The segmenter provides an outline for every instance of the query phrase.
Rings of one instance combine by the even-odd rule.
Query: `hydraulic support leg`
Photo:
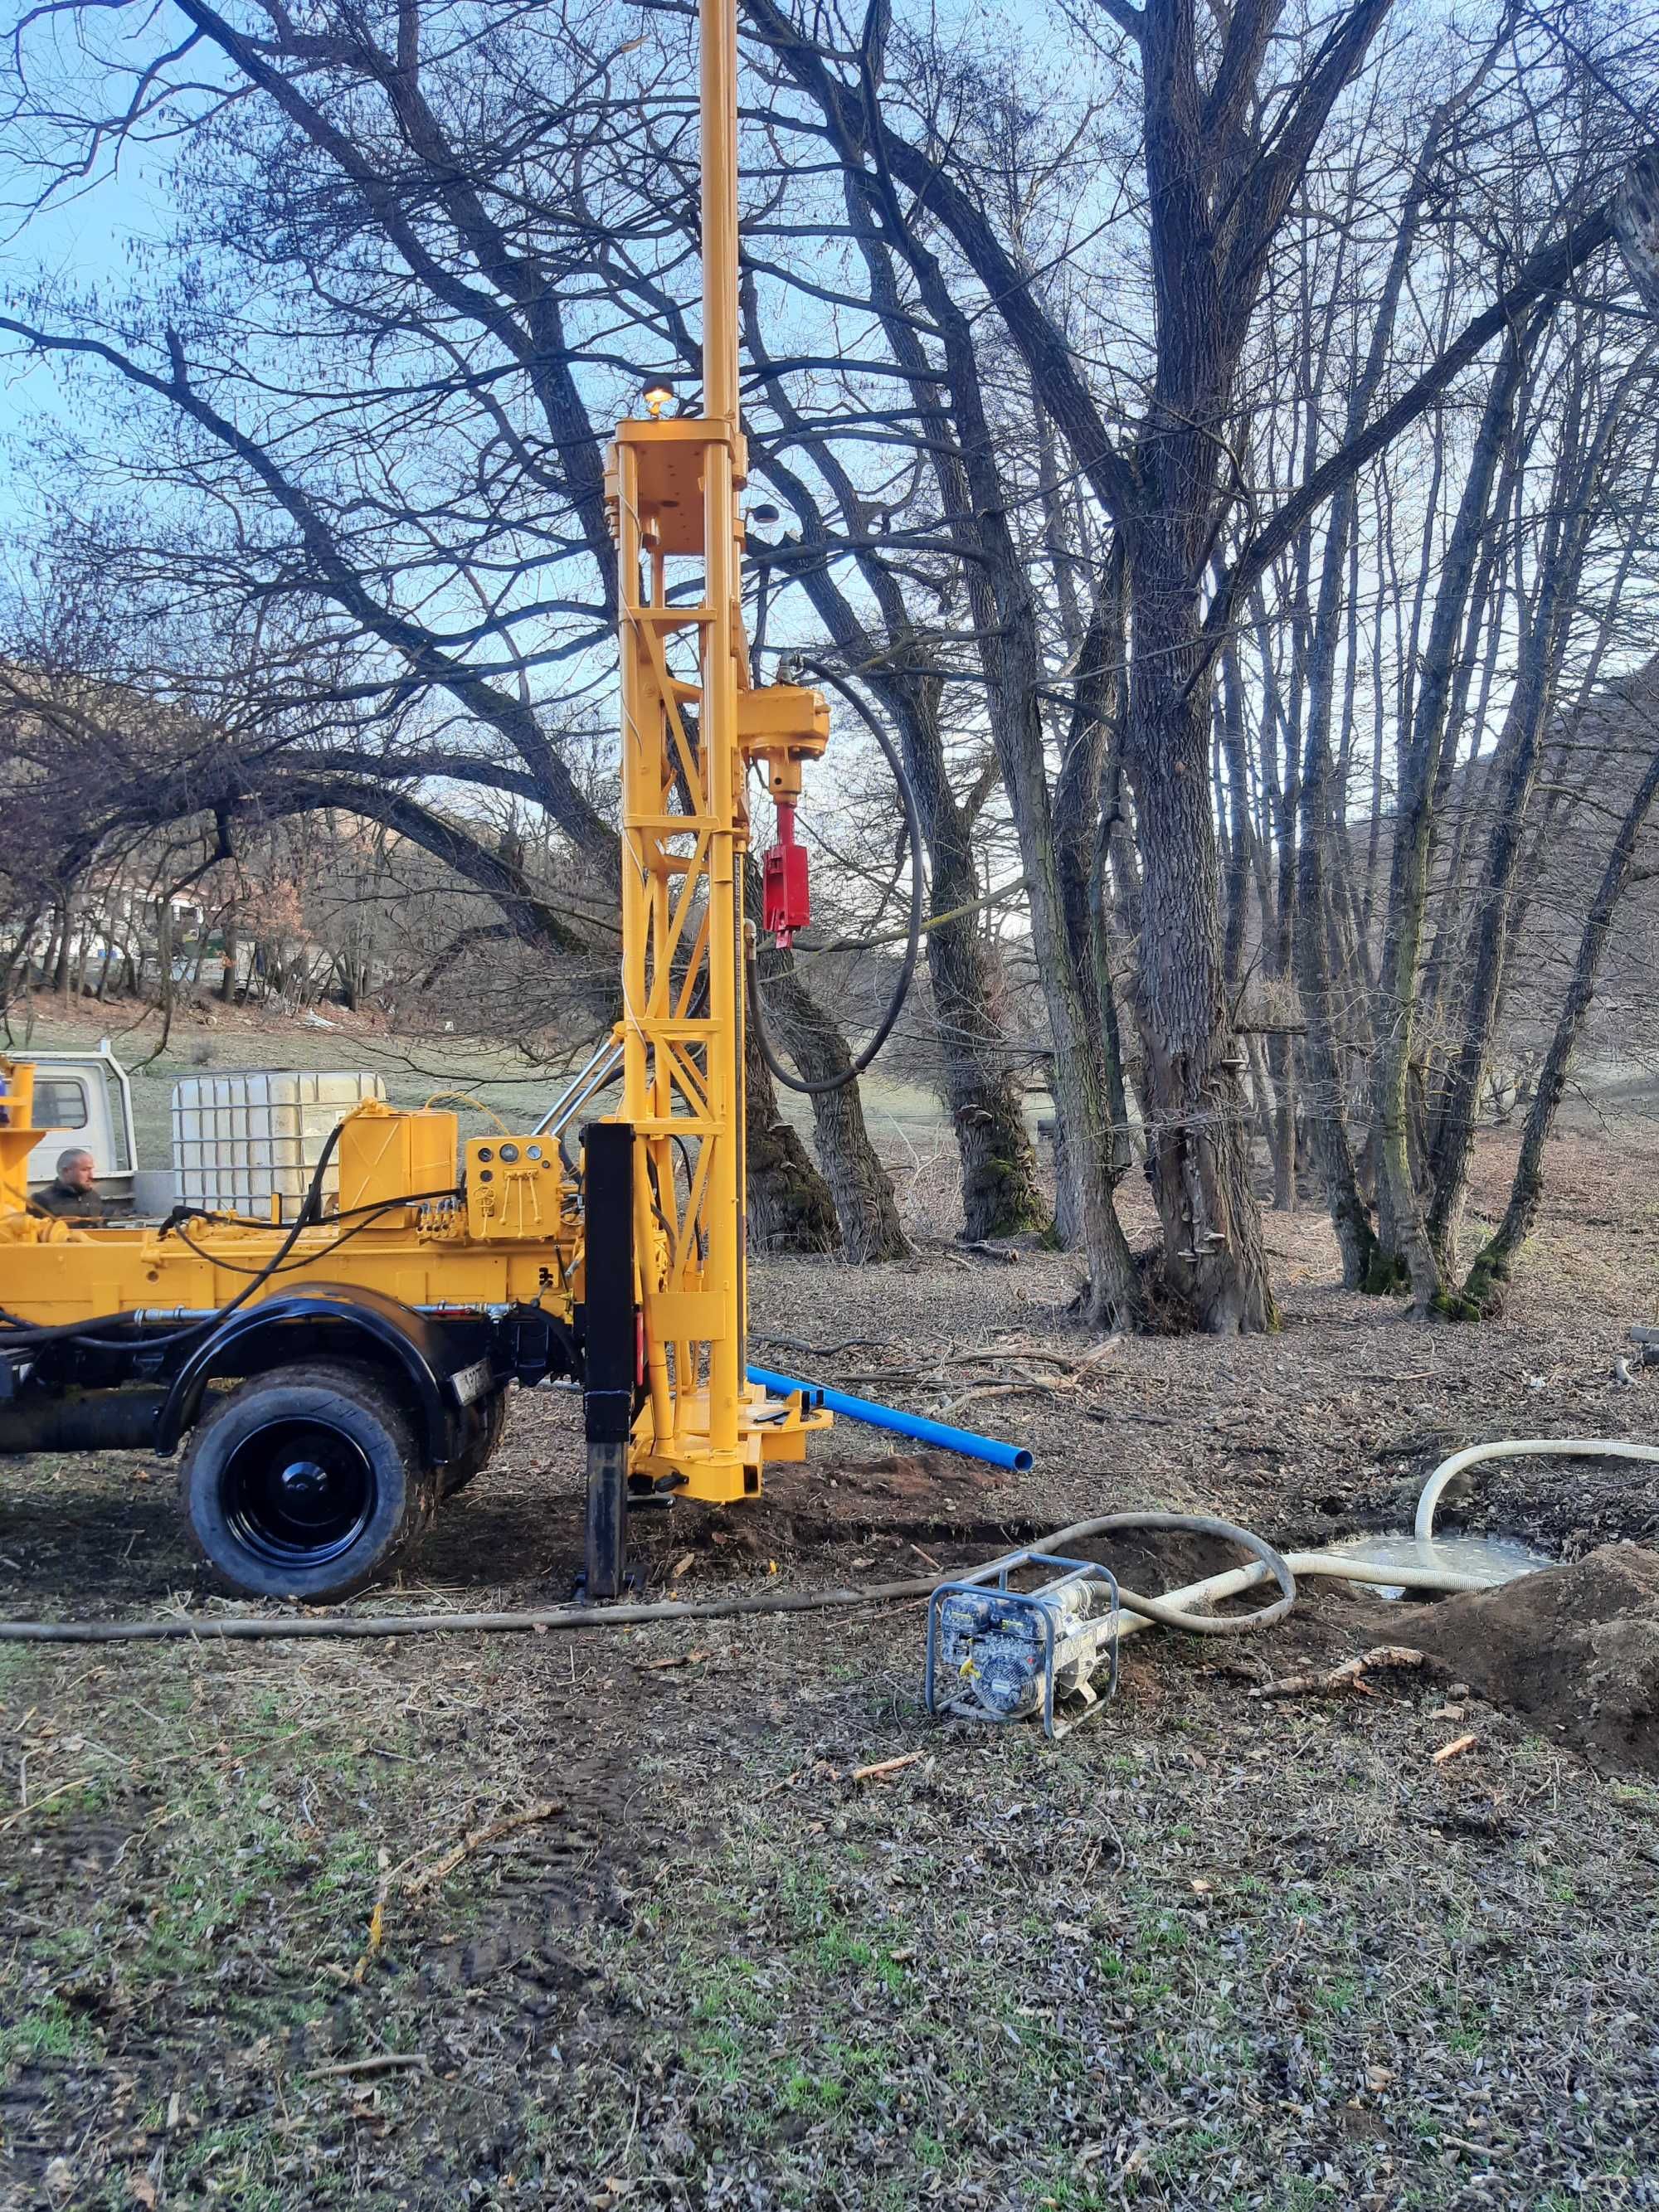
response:
[[[629,1451],[638,1382],[639,1322],[635,1299],[634,1221],[635,1130],[628,1122],[597,1122],[585,1131],[585,1364],[584,1401],[587,1468],[585,1591],[590,1599],[615,1598],[625,1586]]]

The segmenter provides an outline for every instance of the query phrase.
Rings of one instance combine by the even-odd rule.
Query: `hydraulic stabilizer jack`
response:
[[[629,1122],[601,1121],[585,1130],[584,1402],[587,1483],[584,1588],[588,1599],[615,1599],[623,1589],[626,1574],[626,1529],[629,1443],[642,1377],[641,1317],[636,1303],[634,1238],[635,1129]]]

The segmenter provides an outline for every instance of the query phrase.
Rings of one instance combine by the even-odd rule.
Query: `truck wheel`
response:
[[[507,1422],[507,1391],[504,1388],[465,1408],[462,1449],[438,1471],[441,1495],[445,1499],[459,1492],[485,1467],[499,1446]]]
[[[386,1389],[370,1370],[351,1364],[322,1361],[273,1370],[248,1379],[216,1405],[193,1432],[179,1473],[180,1501],[192,1539],[215,1575],[241,1593],[315,1604],[345,1597],[380,1577],[423,1523],[435,1501],[433,1481],[423,1473],[411,1427]]]

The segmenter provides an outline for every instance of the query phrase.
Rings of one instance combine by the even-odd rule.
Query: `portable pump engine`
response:
[[[1103,1565],[1025,1549],[991,1562],[968,1577],[939,1583],[929,1599],[924,1692],[928,1712],[1000,1723],[1040,1715],[1046,1735],[1057,1740],[1115,1689],[1121,1611],[1116,1578]],[[1014,1589],[1009,1577],[1030,1568],[1055,1571],[1049,1580],[1031,1589]]]

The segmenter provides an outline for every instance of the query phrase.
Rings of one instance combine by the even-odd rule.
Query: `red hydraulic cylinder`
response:
[[[779,947],[791,945],[795,932],[808,926],[811,920],[808,850],[795,841],[795,806],[780,800],[776,807],[779,842],[763,857],[763,926]]]

